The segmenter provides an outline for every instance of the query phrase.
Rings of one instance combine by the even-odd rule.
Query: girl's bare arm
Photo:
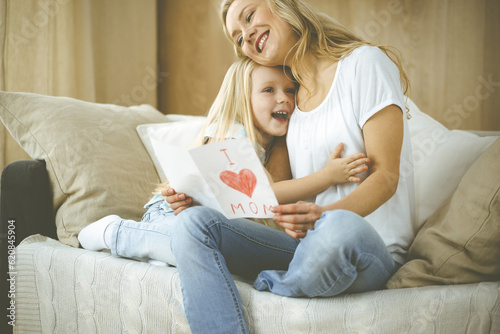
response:
[[[309,198],[318,194],[333,185],[348,182],[359,182],[362,180],[354,175],[367,170],[366,163],[370,162],[363,153],[354,154],[340,159],[340,154],[344,148],[342,142],[332,154],[327,166],[323,169],[317,172],[305,177],[297,179],[287,179],[278,181],[270,171],[271,176],[270,181],[274,192],[277,198],[279,203],[291,203]],[[276,154],[274,158],[274,162],[277,166],[281,166],[290,169],[288,154],[277,153],[280,151],[273,151],[271,158]]]

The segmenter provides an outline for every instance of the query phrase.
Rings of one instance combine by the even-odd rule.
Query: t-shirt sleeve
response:
[[[354,60],[353,65],[354,72],[353,93],[353,105],[359,127],[362,128],[368,119],[376,113],[386,107],[393,104],[397,105],[403,113],[405,109],[404,99],[400,79],[400,74],[398,68],[386,54],[377,47],[361,47]]]

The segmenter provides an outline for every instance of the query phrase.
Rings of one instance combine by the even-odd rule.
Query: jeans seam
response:
[[[232,300],[235,307],[238,318],[239,326],[242,333],[245,333],[246,331],[245,327],[246,321],[239,306],[240,306],[237,296],[235,292],[230,283],[230,281],[222,265],[218,252],[214,249],[213,255],[220,273],[221,273],[224,278],[225,283],[231,295]],[[222,223],[218,220],[214,220],[209,224],[207,225],[203,232],[205,234],[205,238],[204,242],[205,246],[210,248],[208,235],[209,233],[209,229],[214,226]]]
[[[110,246],[110,250],[113,255],[116,255],[123,252],[119,251],[118,246],[118,242],[119,236],[122,232],[123,234],[123,229],[128,229],[142,231],[145,229],[141,229],[124,225],[125,221],[126,220],[123,220],[118,224],[115,238],[112,241]],[[170,238],[170,234],[168,234],[155,230],[147,230],[150,232],[154,232],[152,233],[163,235],[161,236],[166,236]]]
[[[171,235],[157,230],[151,229],[145,229],[133,227],[127,226],[122,226],[122,224],[120,224],[120,229],[125,228],[133,230],[144,231],[152,232],[168,236],[170,236]]]
[[[214,226],[214,225],[221,224],[223,228],[225,228],[245,238],[250,241],[260,245],[274,250],[283,251],[288,253],[293,254],[295,253],[295,249],[286,248],[273,245],[273,244],[262,242],[262,241],[242,232],[239,230],[234,228],[230,225],[224,224],[223,222],[219,221],[212,221],[210,225],[207,225],[207,230]]]

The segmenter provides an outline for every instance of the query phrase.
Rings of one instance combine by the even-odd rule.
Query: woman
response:
[[[240,300],[230,273],[256,275],[254,285],[257,289],[294,297],[332,296],[346,292],[363,292],[381,287],[403,261],[406,250],[414,236],[413,213],[413,175],[411,167],[405,166],[405,174],[401,173],[400,160],[411,161],[411,150],[405,114],[404,93],[407,89],[407,79],[398,60],[389,48],[375,47],[355,36],[333,20],[315,12],[302,0],[224,0],[221,15],[226,33],[240,57],[248,57],[265,66],[289,66],[300,84],[296,97],[296,107],[290,122],[287,141],[293,178],[306,176],[323,167],[338,141],[345,142],[346,153],[365,152],[370,159],[370,173],[364,175],[361,184],[347,184],[331,187],[309,201],[277,206],[275,219],[289,235],[256,236],[207,208],[191,207],[183,200],[186,194],[176,194],[172,188],[164,190],[168,202],[177,210],[179,223],[174,227],[172,249],[176,257],[183,290],[186,314],[193,333],[243,333],[248,331]]]

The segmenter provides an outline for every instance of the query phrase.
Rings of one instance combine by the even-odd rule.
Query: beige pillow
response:
[[[429,218],[417,235],[408,253],[408,261],[393,276],[386,285],[390,288],[397,288],[414,287],[438,284],[455,284],[485,281],[500,280],[500,155],[500,139],[497,139],[479,158],[471,167],[463,177],[455,193],[446,201],[444,205]]]
[[[84,226],[106,215],[115,214],[131,219],[140,219],[144,211],[143,207],[150,197],[152,191],[160,180],[153,164],[136,131],[138,124],[148,123],[165,122],[165,116],[151,106],[147,105],[128,107],[106,104],[90,103],[70,98],[45,96],[36,94],[0,92],[0,118],[13,137],[33,159],[42,159],[46,161],[52,188],[58,238],[63,243],[78,247],[77,235]]]

